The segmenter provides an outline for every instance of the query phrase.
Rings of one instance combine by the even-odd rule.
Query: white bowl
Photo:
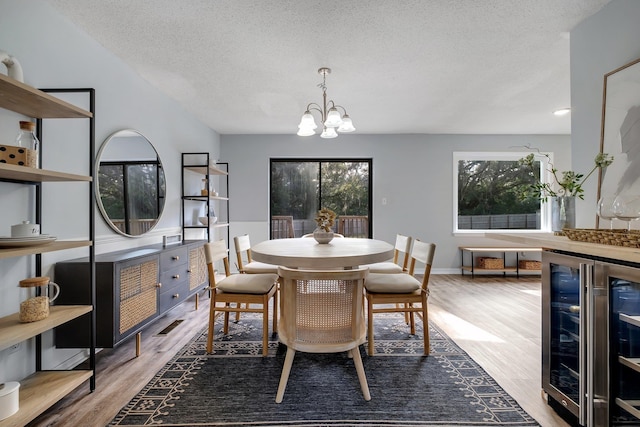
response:
[[[204,225],[209,225],[209,222],[210,220],[211,224],[215,224],[217,221],[217,217],[210,217],[212,218],[206,217],[199,217],[199,222]]]

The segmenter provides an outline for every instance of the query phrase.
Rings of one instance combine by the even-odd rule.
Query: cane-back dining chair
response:
[[[279,274],[282,279],[281,290],[281,302],[282,308],[279,326],[279,340],[288,347],[276,396],[276,403],[282,403],[296,350],[311,353],[330,353],[347,352],[353,359],[362,392],[365,400],[371,399],[358,345],[364,343],[366,333],[363,314],[363,283],[367,273],[367,268],[325,271],[311,270],[301,270],[279,267]]]
[[[217,312],[224,312],[224,318],[223,334],[228,335],[229,313],[233,312],[237,313],[242,312],[262,313],[263,327],[263,344],[262,353],[265,357],[268,353],[269,302],[273,298],[273,333],[277,333],[277,315],[278,311],[277,296],[277,283],[279,278],[277,274],[230,274],[227,248],[224,239],[215,242],[205,243],[204,248],[207,262],[209,282],[211,293],[208,335],[207,340],[207,353],[213,353],[213,344],[215,317]],[[222,260],[226,276],[220,281],[216,281],[214,262]],[[217,306],[221,302],[225,306]]]
[[[383,273],[392,274],[406,272],[408,271],[408,267],[409,255],[411,247],[412,237],[397,234],[395,244],[394,255],[392,261],[382,262],[367,265],[370,273]]]
[[[271,216],[271,239],[294,238],[295,236],[294,231],[293,220],[293,216]]]
[[[429,292],[428,285],[431,268],[435,251],[435,244],[423,242],[415,239],[411,251],[409,269],[407,274],[395,274],[373,273],[369,274],[365,283],[368,319],[368,355],[374,355],[374,343],[373,326],[374,314],[396,312],[409,313],[410,330],[411,334],[415,334],[415,322],[414,313],[421,317],[423,324],[423,342],[425,355],[430,354],[428,315],[427,303]],[[416,263],[424,264],[424,271],[421,278],[417,278],[418,275],[415,270]]]
[[[350,237],[369,238],[369,221],[367,216],[358,216],[342,215],[338,217],[338,232],[346,237]]]

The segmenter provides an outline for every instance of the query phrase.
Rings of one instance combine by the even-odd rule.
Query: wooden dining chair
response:
[[[369,238],[369,221],[367,216],[358,216],[342,215],[338,217],[338,232],[346,237],[350,237]]]
[[[273,297],[273,334],[277,332],[278,305],[277,300],[277,283],[279,278],[277,274],[230,274],[228,252],[224,239],[216,242],[205,243],[204,247],[208,270],[208,275],[211,294],[207,348],[207,353],[213,353],[213,341],[216,312],[224,312],[223,334],[228,334],[229,313],[250,312],[262,314],[263,326],[263,346],[262,353],[265,357],[268,353],[269,302]],[[225,276],[221,281],[216,281],[214,262],[223,260]],[[224,303],[224,306],[218,306],[217,303]]]
[[[365,283],[365,294],[367,302],[368,330],[368,355],[374,355],[374,314],[396,312],[409,314],[410,333],[415,335],[415,322],[414,313],[421,317],[423,324],[423,342],[425,355],[430,354],[428,315],[427,303],[429,292],[428,285],[430,273],[436,246],[432,243],[426,243],[419,240],[414,240],[410,257],[409,270],[407,274],[395,274],[373,273],[369,274]],[[421,279],[416,278],[416,263],[424,264],[424,271]]]
[[[295,236],[293,222],[293,216],[271,216],[271,239],[294,238]]]
[[[252,259],[251,246],[249,235],[245,234],[245,235],[234,237],[234,245],[236,253],[238,271],[241,273],[255,274],[264,273],[278,274],[278,265],[259,262]]]
[[[381,273],[392,274],[406,272],[408,271],[409,254],[410,254],[412,238],[401,234],[397,234],[395,243],[393,260],[391,261],[376,263],[367,265],[370,273]]]
[[[282,278],[281,291],[281,302],[282,308],[279,326],[279,340],[288,347],[276,396],[276,403],[282,402],[296,351],[312,353],[327,353],[348,352],[353,359],[362,392],[365,400],[371,399],[367,381],[358,345],[364,343],[366,334],[363,313],[363,283],[368,272],[366,268],[347,270],[302,270],[279,267],[279,274]]]

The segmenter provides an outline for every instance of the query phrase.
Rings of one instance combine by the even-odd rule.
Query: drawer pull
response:
[[[179,261],[180,257],[176,255],[177,256],[173,256],[172,259],[177,261],[178,259]]]
[[[157,285],[157,288],[161,288],[162,287],[162,283],[158,282],[160,283],[157,283],[156,287]]]
[[[180,278],[179,274],[177,274],[172,277],[175,279],[179,279]]]
[[[178,294],[174,294],[173,297],[175,299],[179,298],[180,295]]]

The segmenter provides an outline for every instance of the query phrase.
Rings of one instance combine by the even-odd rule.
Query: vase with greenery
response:
[[[313,233],[313,236],[316,241],[321,244],[325,244],[330,242],[333,239],[334,235],[332,228],[335,224],[335,220],[337,217],[336,213],[331,210],[327,208],[322,208],[318,213],[315,219],[317,226]]]
[[[543,182],[540,178],[540,170],[535,167],[535,153],[531,153],[525,157],[520,159],[519,163],[530,168],[531,174],[537,180],[523,189],[521,195],[523,199],[530,198],[536,198],[542,202],[550,201],[552,209],[552,231],[559,233],[565,228],[575,228],[575,198],[584,199],[584,191],[583,186],[586,180],[597,170],[604,169],[613,162],[613,157],[606,153],[600,153],[595,156],[593,167],[586,175],[572,171],[559,171],[552,163],[549,155],[534,149],[539,154],[547,158],[547,170],[552,178],[552,182]]]

